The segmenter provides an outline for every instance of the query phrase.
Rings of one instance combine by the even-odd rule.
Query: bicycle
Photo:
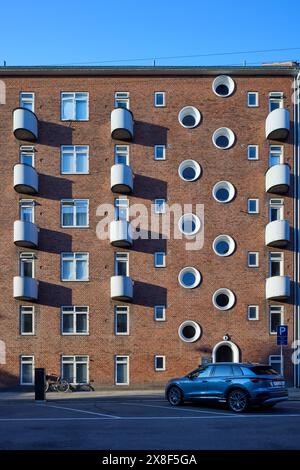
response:
[[[76,383],[75,379],[74,378],[70,378],[68,381],[69,385],[71,391],[95,391],[94,387],[92,386],[90,382],[83,383],[85,382],[80,383]]]
[[[46,375],[45,388],[45,392],[51,391],[58,392],[66,392],[70,390],[70,386],[69,382],[61,377],[54,374],[49,374],[51,375]]]

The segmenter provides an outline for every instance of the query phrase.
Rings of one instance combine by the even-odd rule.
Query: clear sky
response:
[[[155,65],[242,65],[244,60],[249,65],[278,60],[300,60],[300,0],[188,0],[43,0],[8,0],[0,3],[0,65],[5,60],[10,65],[152,65],[152,58],[157,58]],[[165,57],[196,55],[204,54],[198,57],[168,59]],[[297,50],[287,50],[250,53],[252,51],[297,48]],[[240,54],[210,55],[231,52],[244,52]]]

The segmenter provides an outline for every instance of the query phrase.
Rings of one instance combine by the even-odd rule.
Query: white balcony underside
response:
[[[276,164],[278,165],[271,166],[266,173],[265,182],[266,192],[275,193],[285,193],[289,190],[290,184],[290,169],[289,165],[285,164]]]
[[[32,248],[36,248],[38,245],[38,228],[36,224],[26,221],[22,221],[18,220],[14,222],[14,241],[15,245],[20,246]]]
[[[111,299],[115,300],[126,301],[131,302],[133,299],[133,282],[130,276],[112,276],[111,279]]]
[[[290,128],[290,114],[288,109],[284,108],[279,108],[274,110],[269,113],[266,119],[266,138],[273,140],[284,140],[288,137]]]
[[[266,227],[265,234],[265,244],[268,246],[273,246],[277,247],[284,246],[288,244],[290,240],[290,231],[289,222],[286,220],[274,220],[276,221],[269,222]]]
[[[266,279],[266,299],[283,300],[287,300],[290,296],[290,280],[289,276],[274,276]]]
[[[15,276],[13,280],[13,295],[15,299],[26,300],[33,300],[33,301],[38,299],[38,281],[35,279],[30,277],[16,276]]]

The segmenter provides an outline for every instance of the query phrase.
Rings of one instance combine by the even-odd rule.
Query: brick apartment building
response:
[[[145,387],[165,384],[169,378],[183,374],[208,361],[252,361],[272,364],[276,369],[281,367],[280,349],[276,344],[276,325],[285,323],[289,328],[288,346],[284,348],[284,371],[291,384],[299,386],[299,369],[291,362],[293,341],[299,338],[298,257],[299,106],[292,97],[298,82],[299,69],[296,63],[255,67],[0,67],[1,240],[1,288],[0,335],[1,345],[0,386],[33,385],[34,367],[43,367],[76,383],[91,381],[98,387]],[[203,204],[204,216],[201,221],[193,209],[177,222],[171,219],[171,229],[177,224],[183,238],[133,239],[129,211],[133,204],[142,204],[161,221],[168,205]],[[109,239],[99,239],[96,229],[101,219],[99,209],[104,204],[115,206],[115,220],[111,222]],[[187,250],[185,244],[201,231],[205,241],[201,249]]]

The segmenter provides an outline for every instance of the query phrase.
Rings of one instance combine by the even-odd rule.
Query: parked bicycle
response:
[[[45,392],[51,391],[58,392],[66,392],[70,390],[70,383],[66,380],[61,377],[54,374],[48,374],[50,375],[46,375],[45,388]]]
[[[91,383],[89,382],[76,383],[76,379],[75,378],[71,378],[69,379],[68,380],[69,386],[71,391],[75,392],[76,391],[93,391],[95,390]]]

